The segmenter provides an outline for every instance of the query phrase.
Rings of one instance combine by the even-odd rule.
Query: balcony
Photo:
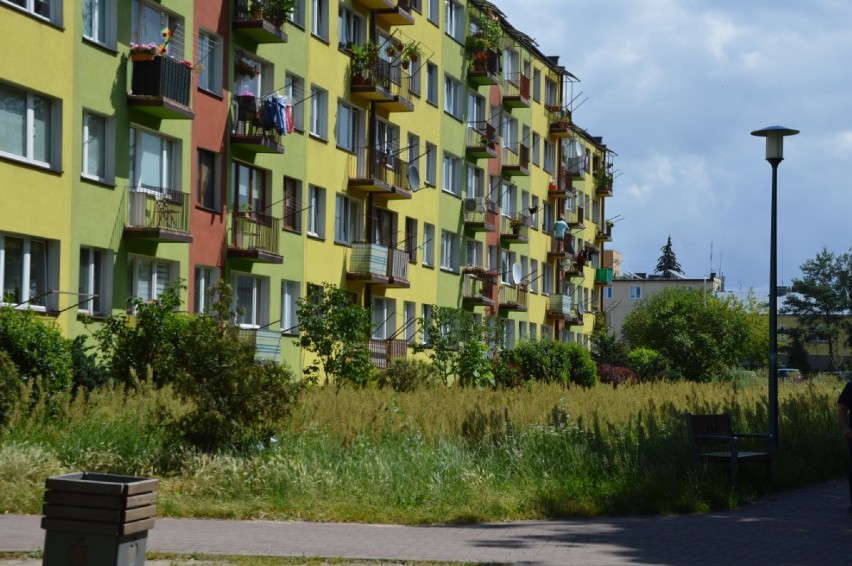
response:
[[[347,280],[391,287],[410,288],[408,277],[409,254],[403,250],[399,250],[375,243],[357,242],[352,245],[349,266],[347,273]]]
[[[186,195],[179,191],[149,187],[143,188],[136,188],[130,187],[128,195],[128,214],[124,229],[124,236],[129,238],[167,243],[192,243],[193,238],[189,230],[189,208]]]
[[[595,237],[595,241],[599,243],[602,242],[612,242],[612,229],[613,225],[611,221],[607,221],[603,227],[599,227]]]
[[[370,339],[368,345],[370,352],[372,365],[377,368],[381,369],[385,369],[389,366],[392,359],[397,358],[403,358],[407,356],[407,350],[408,346],[406,340],[394,339]]]
[[[172,58],[159,56],[149,60],[132,60],[132,70],[131,91],[127,96],[127,105],[162,119],[194,119],[194,112],[190,107],[191,68]]]
[[[509,177],[518,176],[529,176],[529,148],[524,145],[515,143],[509,146],[504,146],[502,152],[501,171],[503,176]]]
[[[396,156],[371,147],[357,149],[355,153],[349,157],[349,175],[348,188],[372,193],[376,196],[390,200],[408,199],[412,198],[412,192],[408,184],[407,173],[409,164]]]
[[[568,138],[571,134],[571,111],[567,108],[562,108],[558,106],[548,106],[547,109],[549,124],[549,135],[559,138]]]
[[[568,217],[568,224],[570,229],[581,229],[585,228],[584,219],[584,210],[582,206],[577,206],[575,211],[570,211]]]
[[[274,123],[276,111],[282,117],[284,109],[275,98],[263,99],[243,95],[235,97],[236,111],[235,127],[231,135],[231,145],[253,153],[284,153],[284,147],[281,143],[282,136]]]
[[[282,340],[281,332],[276,330],[256,329],[247,328],[239,330],[239,338],[244,341],[248,348],[253,349],[256,361],[271,361],[280,362],[281,358],[281,346]]]
[[[570,295],[558,294],[552,294],[549,298],[549,303],[546,315],[547,319],[564,321],[566,325],[583,325],[583,317],[573,305],[572,297]]]
[[[521,284],[514,286],[501,285],[498,294],[498,308],[501,310],[527,311],[527,305],[528,293],[526,284]]]
[[[283,258],[279,251],[280,219],[265,214],[249,212],[234,212],[233,217],[231,236],[227,252],[228,257],[234,259],[244,259],[252,262],[276,264],[283,264]]]
[[[597,268],[595,271],[595,285],[608,285],[612,284],[613,278],[613,270],[610,268]]]
[[[520,73],[515,73],[506,76],[503,82],[503,106],[510,109],[515,108],[529,108],[530,104],[529,100],[530,96],[530,78]]]
[[[559,260],[571,260],[574,255],[574,251],[571,246],[569,238],[569,234],[566,234],[566,238],[564,241],[560,241],[555,238],[551,238],[551,242],[547,254],[547,258],[548,262],[553,262]]]
[[[381,23],[387,26],[391,26],[414,25],[414,19],[410,12],[411,11],[410,0],[398,0],[396,6],[389,8],[380,8],[375,10],[376,19]]]
[[[234,17],[231,25],[238,36],[245,38],[254,43],[284,43],[288,42],[288,36],[281,28],[285,22],[281,14],[275,12],[270,9],[265,11],[261,8],[253,8],[249,5],[254,3],[249,0],[236,0],[234,7]]]
[[[573,258],[563,259],[559,260],[560,267],[566,277],[584,277],[584,269],[588,258],[582,251]]]
[[[411,77],[409,73],[401,68],[400,64],[391,64],[383,60],[378,60],[371,63],[364,72],[356,72],[354,64],[350,65],[350,90],[352,95],[368,101],[374,101],[382,104],[382,108],[390,112],[412,112],[414,108],[411,97],[410,88]]]
[[[385,9],[391,9],[395,7],[393,0],[355,0],[355,4],[359,4],[368,10]]]
[[[584,156],[576,156],[574,157],[568,157],[564,159],[566,169],[573,179],[584,179],[587,171],[586,161]]]
[[[529,226],[524,218],[520,215],[516,215],[511,217],[505,216],[501,216],[500,236],[501,240],[510,243],[516,242],[519,243],[524,243],[528,242],[529,236]]]
[[[468,81],[472,84],[477,86],[488,85],[497,85],[500,81],[500,66],[501,54],[494,52],[477,52],[470,54],[471,60],[470,68],[467,75]]]
[[[605,170],[600,171],[596,171],[594,175],[595,189],[595,193],[597,196],[608,197],[613,197],[613,175]]]
[[[555,179],[550,182],[548,189],[548,198],[553,199],[566,198],[572,196],[575,192],[571,173],[563,168],[560,168]]]
[[[483,158],[494,158],[498,156],[497,149],[498,138],[494,126],[487,122],[472,122],[468,124],[466,142],[466,156],[468,160],[473,161]]]
[[[499,221],[499,215],[498,208],[496,203],[483,197],[471,197],[463,199],[464,226],[465,230],[469,230],[475,232],[494,232],[497,228]]]
[[[484,271],[484,268],[478,268],[475,273],[464,273],[463,278],[464,289],[463,290],[463,303],[471,306],[483,305],[492,306],[495,286],[495,276],[493,272]]]

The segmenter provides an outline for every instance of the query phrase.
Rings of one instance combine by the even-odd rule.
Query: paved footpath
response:
[[[148,538],[148,550],[181,553],[267,555],[362,559],[460,561],[544,565],[716,565],[720,564],[757,565],[843,565],[852,563],[852,513],[848,513],[847,483],[837,481],[774,496],[738,509],[715,513],[653,517],[630,517],[500,523],[453,526],[415,526],[259,521],[230,521],[159,518]],[[0,515],[0,551],[28,551],[42,549],[44,535],[38,516]]]

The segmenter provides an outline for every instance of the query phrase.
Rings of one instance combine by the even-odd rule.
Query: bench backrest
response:
[[[718,443],[721,441],[717,439],[700,438],[703,436],[731,436],[733,433],[730,415],[726,414],[711,414],[697,415],[688,413],[684,415],[687,425],[688,432],[693,449],[697,449],[697,444],[713,444]]]

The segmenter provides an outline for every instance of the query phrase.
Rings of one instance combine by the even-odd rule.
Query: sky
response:
[[[606,201],[606,218],[617,218],[610,247],[622,253],[621,271],[653,272],[668,237],[686,277],[701,278],[713,271],[725,275],[726,291],[746,294],[750,289],[764,295],[769,287],[771,167],[765,160],[765,140],[749,133],[776,124],[801,131],[784,142],[784,160],[778,168],[778,283],[784,285],[801,276],[799,266],[825,247],[836,254],[850,251],[852,240],[852,1],[834,0],[493,0],[513,26],[534,39],[546,55],[560,55],[560,63],[581,81],[573,85],[575,123],[603,141],[616,154],[614,196]]]

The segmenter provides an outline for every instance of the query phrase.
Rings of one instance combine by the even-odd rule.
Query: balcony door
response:
[[[373,208],[373,242],[390,248],[395,247],[396,223],[396,214],[385,209]]]

